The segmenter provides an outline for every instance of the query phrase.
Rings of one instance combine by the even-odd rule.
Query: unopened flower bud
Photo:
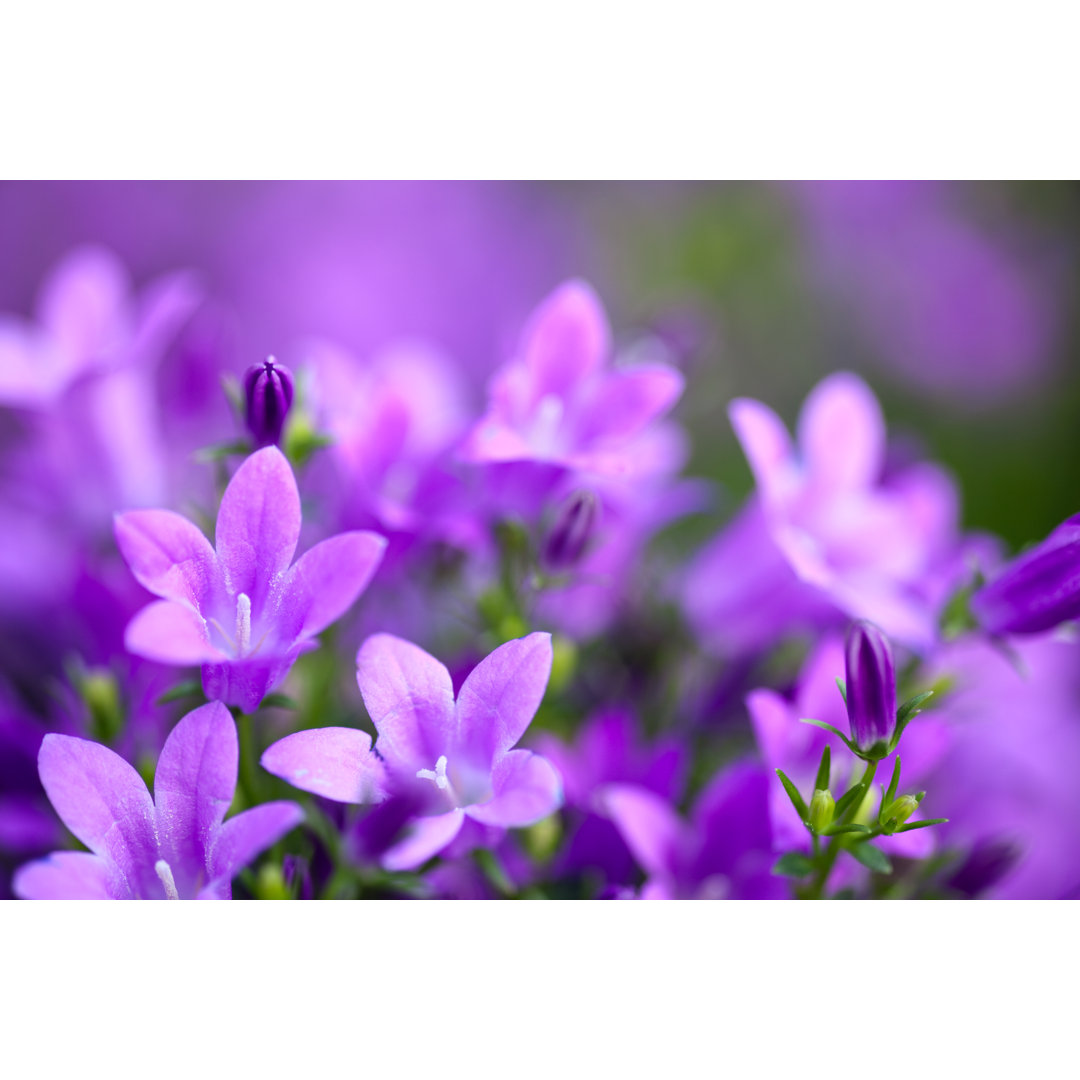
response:
[[[264,363],[251,366],[244,375],[246,422],[258,448],[279,443],[286,417],[292,402],[294,391],[293,378],[289,369],[278,363],[270,356]]]
[[[973,595],[970,610],[989,634],[1032,634],[1051,629],[1063,622],[1080,617],[1080,515],[1075,515],[1054,530],[1043,542],[1010,563],[990,582]]]
[[[580,490],[568,497],[561,506],[553,526],[547,536],[543,545],[542,560],[545,568],[551,571],[567,570],[581,559],[594,532],[600,513],[600,502],[596,495],[587,490]]]
[[[845,649],[846,689],[846,703],[852,738],[861,752],[882,756],[895,732],[897,708],[895,670],[891,646],[882,632],[870,622],[860,621],[853,624],[848,634]]]
[[[835,811],[835,800],[828,789],[819,789],[814,791],[809,810],[810,825],[815,833],[821,834],[832,824]]]
[[[882,821],[886,823],[894,821],[896,825],[900,825],[912,815],[919,804],[919,800],[913,795],[905,795],[896,799],[886,807],[882,815]]]

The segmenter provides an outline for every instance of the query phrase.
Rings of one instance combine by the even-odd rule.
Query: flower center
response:
[[[447,774],[447,757],[443,755],[438,758],[434,770],[424,769],[417,770],[416,778],[433,782],[438,789],[445,792],[456,807],[458,805],[457,798],[450,780]]]
[[[156,862],[154,869],[164,888],[168,900],[180,900],[171,869],[167,861],[161,859]]]

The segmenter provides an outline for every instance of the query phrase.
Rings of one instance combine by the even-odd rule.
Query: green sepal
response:
[[[192,679],[183,681],[164,693],[156,699],[155,705],[161,706],[192,697],[201,696],[203,692],[201,681]]]
[[[798,878],[809,876],[814,870],[814,863],[810,858],[803,854],[796,852],[790,852],[781,856],[771,870],[774,875]]]
[[[872,871],[877,873],[888,874],[892,872],[892,863],[885,854],[869,842],[864,842],[847,849],[856,860]]]
[[[855,783],[837,802],[834,815],[838,821],[852,805],[861,788],[861,780]]]
[[[940,824],[947,823],[949,819],[928,819],[904,824],[897,828],[896,832],[904,832]]]
[[[853,833],[868,834],[872,831],[868,826],[860,824],[850,823],[852,824],[836,825],[827,828],[822,835],[830,836],[834,836]]]
[[[934,694],[934,690],[928,690],[909,699],[898,709],[897,716],[897,725],[898,729],[906,725],[917,714],[920,705],[928,699]]]
[[[850,750],[858,756],[863,756],[854,742],[833,725],[829,723],[815,719],[809,718],[800,718],[799,722],[815,726],[825,730],[839,737]]]
[[[901,758],[897,756],[889,785],[882,798],[881,807],[883,808],[890,805],[896,797],[901,771]]]
[[[814,790],[827,790],[829,786],[831,767],[831,752],[830,747],[827,743],[823,749],[821,760],[815,781]]]
[[[299,711],[299,705],[294,699],[281,692],[274,692],[265,696],[260,703],[260,708],[275,708],[284,709],[292,711]]]
[[[835,681],[844,701],[846,708],[847,704],[846,682],[838,676]]]
[[[801,819],[805,824],[809,818],[809,810],[807,805],[798,790],[789,778],[779,769],[775,769],[776,772],[783,786]]]

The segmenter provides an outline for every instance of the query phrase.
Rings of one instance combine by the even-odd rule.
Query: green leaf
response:
[[[775,769],[777,774],[796,810],[801,820],[805,823],[809,817],[809,811],[807,805],[798,790],[790,779],[779,769]]]
[[[780,857],[771,870],[774,875],[798,878],[809,876],[814,870],[814,865],[811,859],[805,855],[797,852],[789,852]]]
[[[826,829],[824,835],[829,836],[833,836],[851,833],[869,834],[872,830],[866,825],[851,823],[853,824],[839,825],[833,826]]]
[[[283,693],[279,692],[274,692],[265,696],[262,700],[260,707],[276,708],[297,711],[300,707],[294,699]]]
[[[932,696],[934,692],[933,690],[928,690],[909,699],[899,708],[897,715],[897,727],[904,727],[916,715],[920,705]]]
[[[898,828],[895,832],[904,832],[940,824],[945,823],[950,819],[928,819],[915,822],[906,823]]]
[[[881,851],[869,842],[864,842],[847,849],[856,860],[874,872],[888,874],[892,872],[892,864],[888,857]]]
[[[901,760],[898,754],[895,762],[893,772],[887,791],[884,793],[881,805],[883,808],[891,804],[895,797],[899,782],[901,770]]]
[[[843,815],[852,805],[861,788],[861,780],[853,785],[837,802],[834,814],[835,819],[839,820]]]
[[[851,740],[833,725],[826,722],[810,718],[800,718],[799,722],[815,726],[826,730],[840,738],[848,747],[854,753],[858,754],[858,749],[852,740]]]
[[[202,695],[202,685],[200,680],[187,680],[177,685],[157,698],[155,704],[161,706],[188,698]]]
[[[846,681],[838,677],[835,681],[844,701],[846,708],[847,702]]]
[[[831,754],[830,747],[827,743],[823,749],[821,760],[815,782],[814,790],[828,790],[829,786],[831,767]]]

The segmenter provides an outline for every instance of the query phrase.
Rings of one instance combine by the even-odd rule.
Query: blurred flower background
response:
[[[667,894],[772,896],[784,890],[767,868],[786,825],[759,766],[813,769],[822,742],[794,745],[777,727],[790,711],[827,718],[840,699],[807,712],[840,673],[843,619],[871,618],[953,688],[911,758],[912,771],[953,822],[950,895],[1067,895],[1080,886],[1080,673],[1075,646],[1058,634],[1023,644],[1028,681],[984,641],[941,642],[941,614],[974,563],[987,570],[1080,510],[1080,329],[1074,316],[1080,246],[1080,187],[1062,184],[852,183],[63,183],[0,184],[0,889],[21,862],[64,844],[33,767],[44,731],[98,738],[146,772],[177,716],[159,700],[179,679],[175,670],[125,648],[125,626],[148,599],[115,551],[112,515],[128,509],[168,507],[211,529],[228,459],[204,451],[242,435],[221,384],[272,354],[298,378],[292,462],[302,461],[303,549],[342,530],[373,529],[390,541],[370,591],[320,652],[301,657],[286,690],[304,703],[303,726],[356,725],[363,712],[349,660],[367,633],[401,633],[446,659],[455,683],[497,642],[535,630],[558,631],[552,685],[573,650],[572,691],[544,704],[533,741],[564,775],[563,844],[545,855],[552,879],[588,872],[614,894],[638,883]],[[490,567],[513,556],[506,521],[542,537],[546,574],[580,568],[520,612],[492,587]],[[510,363],[551,338],[602,325],[601,300],[611,327],[580,346],[589,373],[536,389]],[[648,864],[640,827],[653,799],[676,805],[704,847],[673,870]],[[791,485],[770,448],[778,426],[754,404],[764,402],[793,436],[813,503]],[[436,895],[481,895],[488,886],[450,860],[428,876]],[[541,879],[533,834],[528,851],[496,849],[515,889]],[[618,434],[584,423],[622,401]],[[483,613],[486,639],[462,633],[470,607]],[[815,538],[827,559],[793,547],[793,532]],[[707,837],[743,822],[723,851]],[[630,370],[651,372],[632,393],[620,380]],[[862,460],[867,474],[836,478]]]

